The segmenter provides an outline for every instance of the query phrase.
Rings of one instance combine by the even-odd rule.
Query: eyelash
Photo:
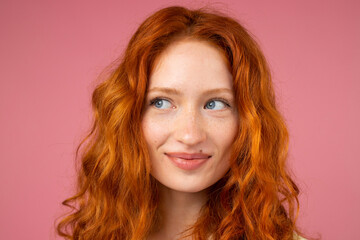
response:
[[[212,98],[214,99],[209,99],[206,103],[210,102],[211,101],[220,101],[225,104],[225,105],[227,108],[231,108],[231,106],[227,100],[223,98]],[[172,101],[167,98],[163,97],[157,97],[150,100],[150,104],[149,104],[150,106],[154,105],[157,101],[164,100],[166,100],[170,102]]]
[[[223,98],[212,98],[214,99],[210,99],[210,100],[206,102],[215,101],[220,101],[225,104],[226,107],[230,108],[231,106],[227,100]]]
[[[150,106],[153,105],[158,101],[162,100],[166,100],[170,102],[171,102],[168,98],[162,97],[155,97],[157,98],[152,98],[154,99],[150,100],[150,105],[149,103]]]

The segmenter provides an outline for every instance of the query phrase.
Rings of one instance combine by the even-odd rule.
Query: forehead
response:
[[[205,41],[193,39],[185,39],[173,43],[162,52],[157,59],[154,66],[153,71],[150,77],[150,86],[167,84],[165,85],[175,85],[169,87],[176,87],[181,83],[192,82],[194,85],[199,84],[205,84],[210,87],[213,85],[216,87],[232,87],[232,76],[229,70],[227,61],[221,50],[217,47]]]

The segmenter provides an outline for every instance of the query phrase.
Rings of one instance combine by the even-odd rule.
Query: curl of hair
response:
[[[145,141],[141,129],[141,117],[149,78],[157,57],[173,42],[187,38],[199,40],[215,45],[225,56],[233,77],[234,89],[240,121],[237,137],[233,145],[230,170],[221,180],[211,187],[208,200],[201,210],[201,214],[196,223],[185,232],[194,239],[210,239],[228,240],[233,239],[290,240],[298,230],[295,224],[299,206],[298,198],[299,190],[289,175],[286,166],[288,147],[288,133],[285,123],[276,106],[274,93],[267,63],[259,47],[244,27],[229,17],[199,9],[191,10],[181,7],[168,7],[153,14],[142,23],[131,39],[119,65],[108,78],[94,89],[92,99],[94,122],[91,132],[78,147],[82,150],[78,180],[78,190],[76,195],[64,201],[64,205],[71,207],[73,211],[59,222],[57,228],[58,234],[68,239],[88,239],[132,240],[145,239],[160,220],[157,209],[158,199],[157,184],[150,174],[150,162]]]

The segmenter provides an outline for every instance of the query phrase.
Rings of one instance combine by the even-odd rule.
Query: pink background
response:
[[[0,194],[0,239],[55,239],[53,222],[64,210],[59,203],[71,193],[74,180],[74,150],[90,123],[90,95],[100,71],[119,55],[138,26],[148,15],[161,7],[176,4],[193,7],[204,6],[212,1],[120,1],[25,1],[1,0],[0,5],[0,110]],[[287,121],[291,137],[289,160],[302,191],[299,224],[305,233],[328,240],[349,239],[360,239],[360,173],[360,146],[359,142],[360,130],[360,6],[359,1],[230,1],[217,1],[209,5],[241,20],[258,39],[271,65],[280,107]]]

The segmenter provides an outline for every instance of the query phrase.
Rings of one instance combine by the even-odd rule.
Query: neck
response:
[[[158,231],[154,233],[154,237],[149,239],[176,239],[180,237],[182,232],[190,226],[195,223],[199,215],[202,206],[206,203],[207,197],[206,191],[197,192],[195,193],[181,192],[167,188],[167,187],[159,183],[159,192],[160,202],[159,208],[162,219],[161,224]]]

